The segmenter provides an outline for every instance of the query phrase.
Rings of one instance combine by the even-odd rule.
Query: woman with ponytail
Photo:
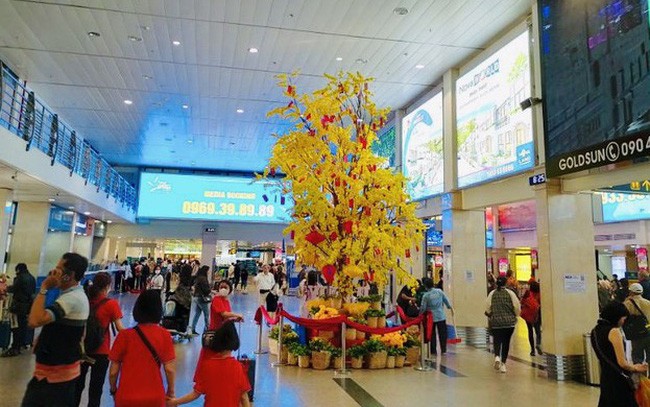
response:
[[[88,360],[95,360],[92,365],[85,361],[81,364],[81,374],[78,380],[76,391],[77,406],[79,406],[85,385],[87,374],[90,368],[90,379],[88,395],[88,407],[100,406],[102,391],[109,364],[108,356],[110,348],[110,327],[112,323],[117,331],[123,330],[123,326],[121,321],[122,315],[119,303],[115,300],[106,297],[111,288],[111,276],[105,272],[100,272],[95,275],[92,284],[87,291],[90,307],[90,314],[86,326],[86,333],[84,343]]]

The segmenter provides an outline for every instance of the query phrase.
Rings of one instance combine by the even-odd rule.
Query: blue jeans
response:
[[[200,314],[203,313],[204,321],[205,325],[204,330],[207,330],[209,325],[209,307],[210,303],[204,302],[201,297],[193,297],[192,301],[194,310],[194,314],[193,321],[191,325],[192,331],[196,331],[196,327]]]

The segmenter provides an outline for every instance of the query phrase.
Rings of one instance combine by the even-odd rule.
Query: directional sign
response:
[[[530,186],[542,184],[546,183],[546,174],[544,173],[540,173],[542,174],[537,174],[533,176],[529,177],[529,184]]]

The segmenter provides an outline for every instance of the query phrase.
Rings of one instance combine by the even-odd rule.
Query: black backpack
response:
[[[102,327],[96,316],[96,311],[105,303],[110,299],[105,298],[95,305],[90,307],[90,312],[86,324],[86,331],[84,341],[84,349],[86,354],[92,354],[102,345],[106,331],[109,329]]]
[[[630,299],[630,300],[637,310],[639,311],[640,315],[629,315],[626,320],[623,326],[623,330],[625,334],[626,339],[631,340],[636,340],[644,338],[649,336],[650,332],[650,325],[647,319],[643,313],[634,300]]]

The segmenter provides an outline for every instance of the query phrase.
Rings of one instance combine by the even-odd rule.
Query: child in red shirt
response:
[[[200,357],[195,375],[195,383],[193,391],[182,397],[168,400],[167,406],[175,406],[191,402],[203,395],[205,396],[204,407],[250,407],[248,392],[251,388],[247,377],[240,362],[230,355],[232,351],[239,349],[240,343],[238,335],[233,322],[229,321],[223,324],[220,329],[216,330],[212,342],[203,345],[207,347]]]

